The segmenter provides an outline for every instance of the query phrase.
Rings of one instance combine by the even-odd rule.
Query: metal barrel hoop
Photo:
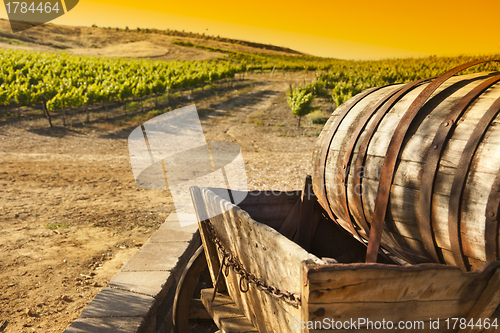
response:
[[[329,133],[328,137],[321,153],[321,157],[319,167],[321,183],[321,189],[318,189],[318,193],[315,193],[318,199],[318,201],[328,214],[332,220],[336,221],[336,216],[334,215],[329,203],[325,176],[326,172],[326,163],[332,140],[345,117],[355,105],[367,96],[372,93],[382,88],[383,87],[375,87],[366,90],[352,98],[350,100],[343,104],[345,108],[341,114],[337,117]],[[354,229],[353,232],[357,232]]]
[[[478,147],[491,123],[500,111],[500,98],[494,102],[478,122],[461,155],[453,181],[449,204],[448,226],[449,228],[451,248],[457,266],[464,270],[469,270],[470,266],[467,262],[463,250],[460,227],[462,199],[471,164]],[[486,235],[486,240],[490,237],[498,238],[498,234]]]
[[[457,73],[467,68],[483,63],[498,60],[477,60],[456,67],[433,80],[419,95],[412,103],[402,117],[395,130],[389,144],[383,164],[376,197],[372,223],[370,233],[366,258],[366,263],[372,263],[376,262],[381,240],[384,222],[390,195],[391,187],[395,171],[396,163],[403,147],[403,143],[407,135],[409,129],[418,113],[429,98],[444,82]]]
[[[453,107],[448,115],[440,125],[427,154],[425,163],[423,168],[419,204],[419,227],[425,249],[435,262],[445,263],[440,250],[436,242],[432,225],[432,216],[431,212],[432,206],[432,196],[441,157],[455,129],[457,122],[471,104],[486,90],[500,80],[500,74],[485,81],[477,86],[468,93]]]
[[[499,242],[498,238],[499,228],[500,200],[500,169],[497,174],[491,189],[488,199],[485,212],[486,217],[485,228],[485,247],[486,257],[487,261],[491,261],[498,260],[498,252]]]
[[[434,77],[417,80],[405,85],[382,106],[373,119],[370,125],[365,131],[365,135],[359,147],[356,161],[354,169],[352,182],[354,189],[359,189],[360,194],[354,196],[352,201],[353,206],[357,211],[357,216],[362,229],[363,227],[365,232],[369,237],[369,227],[364,212],[362,200],[362,180],[360,175],[364,165],[366,158],[368,147],[374,134],[383,118],[392,107],[402,98],[408,93],[420,85],[434,78]]]
[[[343,186],[343,190],[340,199],[340,203],[343,207],[347,221],[352,229],[356,231],[356,233],[360,239],[364,239],[357,230],[353,222],[353,217],[349,208],[347,194],[349,170],[355,147],[363,131],[374,114],[378,111],[380,107],[401,90],[403,86],[388,93],[372,107],[358,124],[359,124],[354,131],[343,159],[342,166],[342,170],[339,170],[338,177],[339,181]],[[360,221],[361,227],[367,231],[368,227],[364,221]],[[356,194],[356,188],[354,188],[355,196]]]

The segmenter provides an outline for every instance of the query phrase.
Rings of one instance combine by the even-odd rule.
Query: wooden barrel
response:
[[[367,245],[367,262],[376,262],[379,246],[413,263],[433,262],[460,266],[464,270],[474,269],[499,257],[499,236],[498,219],[500,200],[500,73],[484,73],[456,76],[460,71],[483,61],[476,61],[456,68],[438,77],[420,80],[415,82],[369,89],[355,96],[335,110],[320,135],[313,154],[311,171],[314,191],[321,205],[335,221]]]

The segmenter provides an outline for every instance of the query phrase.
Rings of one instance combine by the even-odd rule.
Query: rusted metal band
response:
[[[500,97],[491,106],[482,117],[476,126],[463,151],[454,177],[450,195],[449,205],[448,224],[451,248],[456,264],[463,270],[470,270],[469,265],[464,255],[461,240],[460,222],[461,218],[461,208],[462,198],[468,175],[471,164],[476,151],[489,126],[500,110]],[[497,234],[493,237],[498,237]]]
[[[452,109],[448,115],[438,128],[432,143],[429,149],[423,169],[419,203],[419,223],[420,233],[426,250],[433,260],[435,262],[445,263],[436,242],[432,225],[432,196],[433,192],[440,160],[448,141],[451,137],[457,122],[471,103],[482,93],[500,80],[500,74],[487,80],[480,84],[463,97]]]
[[[403,116],[398,125],[391,139],[383,164],[376,198],[372,224],[371,226],[368,246],[366,260],[367,264],[376,262],[382,234],[384,221],[389,200],[390,192],[396,164],[398,158],[407,132],[416,116],[421,108],[436,89],[452,76],[469,67],[482,63],[487,62],[492,60],[479,60],[464,64],[453,69],[440,76],[430,83],[419,95],[413,102]]]
[[[368,236],[369,234],[369,229],[363,209],[362,198],[362,182],[363,166],[366,159],[367,150],[371,140],[378,126],[387,112],[406,94],[424,82],[429,81],[434,78],[427,78],[418,80],[407,84],[388,100],[377,113],[373,121],[365,132],[365,136],[359,148],[354,171],[353,180],[353,188],[359,192],[359,195],[355,195],[352,203],[357,212],[357,216],[361,227]]]
[[[375,87],[366,90],[352,98],[344,104],[345,108],[343,112],[338,116],[329,133],[328,137],[323,146],[319,168],[319,175],[322,183],[320,189],[319,193],[315,193],[318,199],[318,201],[328,214],[331,219],[335,221],[336,219],[331,209],[328,198],[326,181],[325,176],[326,172],[326,164],[328,155],[332,140],[336,133],[341,123],[345,117],[356,104],[364,98],[370,94],[382,88],[383,87]]]
[[[488,199],[485,212],[486,219],[485,228],[485,249],[487,263],[488,262],[496,261],[498,258],[498,240],[499,224],[500,204],[500,170],[499,170],[492,186]]]
[[[352,229],[356,231],[357,235],[361,238],[363,238],[355,227],[352,216],[349,209],[347,195],[347,190],[349,170],[351,161],[353,156],[353,152],[356,145],[361,134],[370,120],[380,107],[388,101],[392,97],[404,88],[404,84],[403,86],[390,92],[377,102],[359,123],[359,124],[351,136],[352,138],[346,150],[342,164],[342,168],[338,174],[338,180],[343,186],[343,190],[340,196],[340,203],[344,209],[345,214],[347,218],[347,221]],[[353,188],[354,195],[357,195],[357,188]],[[369,228],[364,224],[365,229]]]

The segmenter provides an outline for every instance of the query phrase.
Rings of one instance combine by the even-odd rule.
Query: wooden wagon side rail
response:
[[[432,264],[424,264],[406,267],[390,266],[382,264],[355,264],[311,266],[305,266],[304,279],[307,283],[303,292],[303,302],[309,305],[302,317],[310,321],[321,321],[325,318],[333,318],[337,321],[348,321],[352,319],[365,318],[373,321],[398,323],[409,320],[422,323],[427,331],[432,323],[439,319],[441,330],[455,332],[459,330],[446,330],[446,318],[489,319],[500,303],[500,261],[487,264],[483,269],[465,273],[456,267]],[[462,332],[479,332],[482,330],[463,330]]]
[[[259,279],[275,286],[281,290],[293,292],[301,292],[300,276],[305,262],[309,263],[324,264],[324,262],[288,239],[269,226],[253,220],[247,212],[229,202],[224,200],[209,189],[195,187],[191,189],[196,209],[206,209],[214,228],[215,232],[226,249],[231,252],[245,270],[253,274]],[[228,270],[228,275],[224,275],[229,295],[237,306],[260,332],[289,332],[290,326],[290,318],[300,318],[301,308],[274,297],[252,285],[246,292],[240,292],[240,276],[231,270]],[[223,258],[215,251],[215,255],[207,251],[207,258],[212,262],[218,263],[209,269],[213,272],[213,281],[216,281],[217,271]],[[289,201],[290,210],[297,198],[296,192],[291,194],[291,200],[286,200],[286,196],[269,196],[269,200],[278,202]],[[204,244],[213,244],[204,223],[200,223],[200,229],[203,228],[202,238]],[[276,216],[282,223],[286,218],[287,212],[282,216]],[[223,211],[218,215],[211,213]],[[279,229],[279,224],[274,226]],[[275,257],[279,253],[279,258]]]

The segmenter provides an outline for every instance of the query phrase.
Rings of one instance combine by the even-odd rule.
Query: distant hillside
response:
[[[151,58],[165,60],[181,59],[186,60],[203,60],[226,56],[221,53],[216,53],[201,49],[189,48],[172,44],[173,41],[188,43],[226,50],[253,53],[262,53],[276,55],[303,55],[302,53],[287,48],[215,36],[170,30],[142,29],[129,30],[116,28],[86,27],[78,27],[50,24],[41,25],[18,33],[12,33],[9,22],[0,18],[0,48],[12,48],[16,49],[58,52],[66,52],[75,54],[118,57]]]

